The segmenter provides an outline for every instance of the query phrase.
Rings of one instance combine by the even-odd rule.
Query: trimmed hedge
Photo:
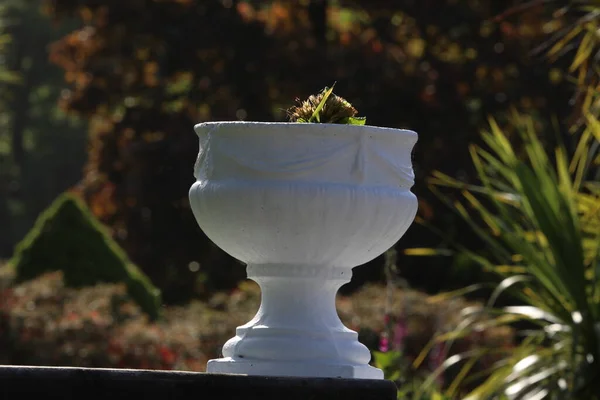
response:
[[[64,193],[39,216],[33,228],[17,246],[13,257],[9,262],[15,269],[17,282],[27,281],[48,272],[62,271],[66,285],[73,288],[91,286],[101,283],[124,283],[132,299],[154,320],[159,316],[162,302],[160,292],[150,281],[128,258],[124,252],[105,230],[79,198],[69,193]]]

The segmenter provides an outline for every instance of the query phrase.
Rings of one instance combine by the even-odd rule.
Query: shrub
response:
[[[17,245],[15,254],[10,263],[15,269],[17,282],[22,282],[36,277],[48,271],[63,271],[66,286],[77,287],[90,286],[100,283],[109,283],[124,282],[131,296],[151,318],[156,318],[159,314],[161,303],[160,293],[137,267],[129,261],[125,254],[105,231],[101,225],[91,214],[83,202],[73,195],[64,193],[51,206],[40,215],[33,228],[23,240]]]
[[[0,364],[33,365],[54,365],[111,368],[170,369],[202,371],[207,359],[202,350],[197,332],[187,324],[151,323],[138,305],[131,300],[124,284],[103,284],[78,289],[65,287],[62,270],[44,275],[20,284],[2,289],[0,293],[0,347],[4,350],[0,356]]]
[[[0,276],[5,284],[0,289],[0,348],[5,349],[0,356],[0,364],[57,365],[116,368],[169,369],[204,371],[207,359],[219,357],[222,345],[234,334],[236,327],[249,321],[257,311],[260,303],[260,291],[257,284],[246,280],[235,291],[217,293],[207,302],[195,301],[185,306],[167,307],[159,321],[152,322],[131,299],[124,284],[106,284],[76,289],[65,286],[62,272],[53,272],[19,284],[13,283],[8,268],[0,268]],[[387,377],[396,381],[400,387],[408,387],[427,378],[440,358],[432,351],[427,362],[418,371],[413,368],[412,363],[438,330],[451,330],[459,321],[461,308],[471,304],[458,300],[450,302],[414,291],[395,289],[388,306],[391,311],[386,324],[386,291],[379,286],[370,285],[349,297],[339,296],[337,303],[340,316],[345,325],[359,332],[359,339],[375,353],[374,363],[386,369]],[[512,344],[512,330],[488,329],[478,335],[458,341],[447,353],[454,354],[482,347],[500,347]],[[402,318],[407,323],[401,353],[392,339],[388,353],[379,352],[379,345],[385,337],[388,323],[396,324]],[[447,382],[451,381],[453,371],[449,369],[444,377]],[[384,366],[385,357],[393,361]],[[484,363],[475,368],[485,368]]]

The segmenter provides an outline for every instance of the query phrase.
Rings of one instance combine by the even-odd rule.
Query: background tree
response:
[[[10,152],[11,138],[2,133],[7,131],[8,127],[7,102],[7,98],[3,96],[0,100],[0,122],[1,126],[0,135],[0,191],[5,194],[8,189],[8,184],[11,171],[11,166],[13,161]],[[8,69],[5,61],[11,39],[11,35],[7,33],[6,7],[5,5],[0,8],[0,57],[4,62],[0,63],[0,84],[5,88],[18,82],[18,76]],[[10,221],[9,205],[6,196],[0,196],[0,221]],[[10,225],[6,226],[0,233],[0,251],[5,250],[7,243],[10,243]]]
[[[549,20],[542,5],[509,21],[494,22],[494,17],[516,2],[487,0],[453,1],[303,1],[161,0],[103,1],[45,0],[45,4],[54,18],[77,17],[84,26],[62,38],[53,48],[52,61],[63,68],[71,90],[63,99],[64,108],[90,118],[91,145],[84,179],[79,189],[98,217],[112,228],[115,237],[158,286],[162,286],[167,302],[182,301],[205,290],[229,288],[244,276],[243,267],[216,248],[201,232],[191,216],[187,198],[197,146],[191,127],[200,121],[245,119],[268,121],[285,119],[284,111],[296,97],[304,97],[337,80],[337,90],[375,125],[413,128],[421,134],[415,157],[417,177],[416,191],[421,200],[420,216],[452,235],[460,231],[460,222],[446,212],[439,212],[431,195],[426,191],[423,178],[434,168],[465,179],[471,175],[466,143],[474,140],[488,113],[498,114],[499,120],[511,104],[529,113],[555,114],[562,122],[572,90],[559,71],[532,57],[530,51],[548,29],[557,30],[565,23],[559,18]],[[400,262],[403,275],[416,285],[433,291],[474,278],[452,276],[446,260],[429,261],[427,266],[402,258]],[[426,229],[414,226],[403,240],[402,245],[435,245],[437,240]],[[382,256],[365,269],[357,267],[355,284],[372,277],[381,278]],[[433,282],[427,278],[434,272],[440,278]]]
[[[31,228],[38,214],[52,202],[56,196],[80,179],[85,158],[86,127],[83,121],[67,117],[57,104],[64,87],[61,71],[49,62],[48,44],[79,26],[69,19],[61,27],[53,26],[50,20],[41,12],[39,0],[1,0],[0,4],[4,33],[11,41],[4,41],[0,51],[4,70],[0,77],[7,77],[0,82],[0,224],[0,258],[8,257],[12,253],[14,244]]]

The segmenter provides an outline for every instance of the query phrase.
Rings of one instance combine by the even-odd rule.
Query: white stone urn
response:
[[[414,180],[410,153],[418,138],[414,131],[368,126],[304,123],[210,122],[195,125],[201,146],[195,168],[196,181],[189,191],[191,207],[199,226],[212,241],[232,256],[247,264],[247,276],[260,285],[262,296],[260,308],[253,320],[236,329],[236,335],[223,346],[223,358],[208,361],[207,372],[273,376],[327,377],[383,379],[383,372],[369,365],[370,351],[357,340],[357,333],[345,327],[337,315],[335,300],[338,289],[350,280],[353,267],[363,264],[382,254],[400,239],[414,219],[417,209],[417,198],[410,190]]]

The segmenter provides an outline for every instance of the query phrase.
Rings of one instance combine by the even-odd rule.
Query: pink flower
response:
[[[400,317],[394,327],[393,342],[393,348],[396,350],[403,350],[404,340],[408,335],[408,327],[404,318]]]
[[[389,341],[386,334],[383,334],[380,339],[379,348],[380,351],[383,352],[387,352],[389,349]]]

